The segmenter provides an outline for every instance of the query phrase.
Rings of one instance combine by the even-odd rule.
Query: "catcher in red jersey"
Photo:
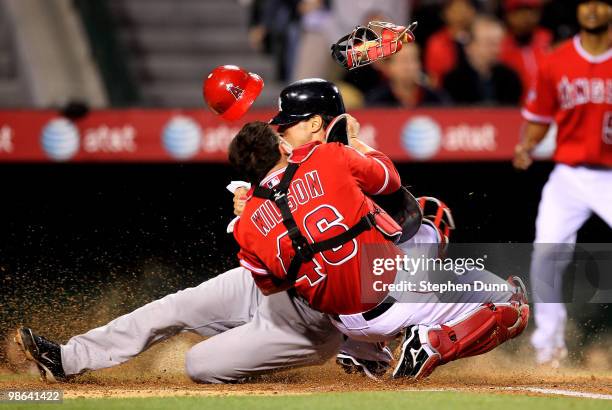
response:
[[[543,190],[536,223],[535,247],[531,267],[532,288],[535,301],[535,321],[537,328],[532,337],[537,363],[555,366],[567,355],[565,340],[566,309],[562,301],[562,275],[570,261],[578,230],[594,212],[612,228],[612,0],[578,1],[577,16],[581,29],[578,35],[561,45],[542,61],[534,89],[530,93],[522,114],[527,121],[522,142],[516,146],[514,164],[518,169],[527,169],[532,162],[530,153],[545,136],[554,121],[557,125],[557,147],[553,157],[556,165]],[[553,255],[569,251],[571,255],[561,260]]]
[[[307,142],[299,146],[300,137],[324,130],[326,125],[324,117],[314,114],[279,125],[278,133],[268,124],[259,122],[246,124],[232,142],[229,151],[230,162],[252,185],[241,217],[234,227],[234,235],[241,248],[239,256],[241,265],[251,271],[257,285],[268,295],[291,288],[313,308],[328,313],[334,325],[353,340],[372,343],[386,341],[404,332],[400,356],[392,377],[424,378],[439,365],[459,358],[481,354],[522,333],[527,323],[529,310],[521,283],[512,283],[502,291],[478,295],[467,292],[456,292],[452,303],[441,303],[432,292],[381,292],[375,302],[364,298],[368,291],[360,259],[365,245],[376,245],[378,256],[389,257],[399,253],[393,242],[401,237],[402,229],[366,195],[394,192],[401,186],[397,171],[387,156],[374,150],[358,139],[359,125],[354,118],[346,116],[349,147],[336,143]],[[504,282],[483,269],[455,277],[457,281],[466,283],[477,279]],[[388,283],[411,276],[406,271],[394,270]]]
[[[252,154],[252,149],[240,150],[238,144],[249,145],[262,140],[270,143],[270,151],[257,159],[257,170],[249,176],[267,189],[277,186],[290,166],[296,169],[287,191],[287,206],[295,220],[303,220],[305,235],[309,242],[325,240],[350,232],[352,227],[364,225],[358,234],[319,253],[303,263],[295,277],[291,278],[290,266],[294,240],[283,222],[283,211],[267,198],[257,197],[255,188],[249,192],[247,204],[242,217],[234,232],[241,249],[239,256],[241,265],[253,272],[256,282],[266,295],[285,290],[295,283],[296,290],[318,311],[335,314],[349,314],[363,312],[373,306],[363,304],[361,294],[354,284],[360,282],[360,245],[366,243],[387,243],[385,236],[394,237],[401,235],[401,228],[366,195],[390,194],[400,189],[400,177],[390,159],[349,134],[356,128],[356,120],[350,119],[348,130],[352,148],[341,144],[312,142],[295,149],[279,135],[280,145],[267,123],[254,123],[246,126],[232,143],[230,161],[238,168],[248,160],[238,153]],[[313,118],[313,127],[321,127],[319,116]]]

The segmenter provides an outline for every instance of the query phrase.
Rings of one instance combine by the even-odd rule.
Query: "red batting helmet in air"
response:
[[[264,83],[261,77],[256,74],[248,72],[240,67],[231,65],[227,65],[217,67],[209,74],[204,83],[203,91],[205,100],[211,110],[226,120],[237,120],[245,114],[263,89]]]

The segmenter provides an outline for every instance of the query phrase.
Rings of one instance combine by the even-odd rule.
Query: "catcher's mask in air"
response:
[[[358,26],[350,33],[340,39],[337,43],[332,45],[331,49],[334,60],[348,70],[352,70],[367,65],[396,53],[401,50],[403,43],[410,43],[416,41],[413,32],[417,25],[417,22],[411,23],[408,27],[396,25],[391,23],[378,21],[372,21],[366,26]]]

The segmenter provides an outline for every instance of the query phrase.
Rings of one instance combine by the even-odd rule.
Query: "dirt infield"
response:
[[[596,394],[612,395],[612,370],[589,370],[572,368],[552,369],[534,368],[521,346],[516,345],[504,350],[489,353],[480,357],[461,360],[441,367],[427,380],[417,383],[387,380],[376,382],[357,375],[346,375],[332,361],[322,366],[298,369],[262,376],[245,383],[226,385],[199,385],[192,382],[184,375],[183,357],[188,348],[202,339],[193,335],[183,335],[156,346],[141,356],[121,366],[83,375],[70,383],[53,386],[64,390],[65,398],[148,397],[192,396],[270,395],[308,394],[326,392],[419,390],[431,391],[451,390],[508,394],[547,395],[562,391]],[[5,368],[0,371],[0,390],[13,389],[41,389],[44,385],[38,380],[37,373],[11,345],[10,341],[4,345],[12,364],[12,369]]]

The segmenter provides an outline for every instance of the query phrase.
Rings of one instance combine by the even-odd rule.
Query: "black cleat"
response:
[[[419,335],[419,325],[407,327],[401,347],[401,354],[397,365],[393,373],[393,378],[397,378],[406,377],[415,380],[419,380],[425,378],[430,375],[439,364],[441,360],[440,354],[436,352],[429,346],[421,343]],[[428,330],[424,327],[424,331]]]
[[[30,328],[20,327],[17,332],[14,340],[21,348],[28,359],[35,362],[40,372],[42,380],[51,383],[62,382],[67,380],[61,361],[61,350],[59,345],[33,333]]]
[[[380,379],[390,367],[389,363],[384,361],[377,361],[360,359],[346,353],[341,352],[336,355],[336,363],[348,374],[361,374],[379,382]],[[390,350],[388,355],[392,357]]]

